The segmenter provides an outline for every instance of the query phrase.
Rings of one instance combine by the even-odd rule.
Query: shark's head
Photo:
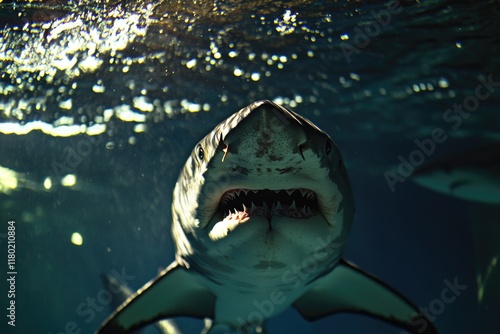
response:
[[[194,269],[218,271],[228,273],[237,267],[252,270],[282,269],[290,265],[301,264],[306,258],[314,256],[321,257],[323,264],[313,275],[319,275],[333,266],[339,257],[349,231],[354,210],[353,198],[340,152],[329,136],[305,118],[270,101],[258,101],[237,112],[221,123],[195,146],[182,171],[174,191],[172,232],[177,248],[177,259]]]

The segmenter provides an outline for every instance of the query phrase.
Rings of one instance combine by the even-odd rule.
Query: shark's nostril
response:
[[[303,160],[305,161],[305,158],[303,152],[306,148],[305,144],[299,144],[298,146],[299,152]]]

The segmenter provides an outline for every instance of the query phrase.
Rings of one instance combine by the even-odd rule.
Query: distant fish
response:
[[[455,197],[475,202],[489,204],[500,204],[500,145],[488,147],[467,152],[428,164],[416,170],[411,179],[417,184],[432,190]]]
[[[113,294],[113,302],[112,306],[117,307],[127,300],[130,297],[135,293],[126,283],[121,281],[116,277],[110,274],[103,274],[102,277],[104,284]],[[181,334],[180,330],[177,327],[173,320],[162,320],[155,323],[154,325],[156,328],[158,333],[163,334]]]
[[[477,273],[477,300],[484,314],[491,320],[499,333],[500,331],[500,320],[498,316],[500,312],[500,144],[465,152],[460,154],[428,164],[417,170],[412,177],[415,183],[429,189],[461,199],[470,201],[469,208],[475,245]]]

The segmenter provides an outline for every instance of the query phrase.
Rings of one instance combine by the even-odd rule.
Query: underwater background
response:
[[[484,282],[489,277],[498,278],[500,210],[487,208],[481,219],[471,214],[472,203],[423,189],[411,181],[412,168],[430,161],[492,145],[500,146],[500,1],[268,1],[262,0],[194,1],[0,1],[0,278],[1,311],[0,333],[93,333],[118,304],[115,297],[110,298],[102,274],[117,273],[135,291],[173,261],[174,251],[169,229],[172,191],[179,172],[195,144],[220,121],[257,99],[269,99],[297,111],[328,133],[342,150],[358,209],[344,257],[393,286],[420,307],[426,308],[440,333],[500,333],[499,281]],[[400,329],[361,315],[341,314],[310,323],[291,309],[268,323],[269,333],[405,333]],[[15,225],[15,298],[9,297],[8,230]],[[199,320],[184,318],[175,321],[183,333],[199,333],[204,324]],[[442,302],[442,292],[451,281],[465,286],[451,303]],[[442,138],[424,150],[416,143],[428,142],[438,128]],[[404,161],[411,161],[408,172],[396,180],[392,177]],[[15,299],[15,327],[8,324],[10,300]],[[480,224],[482,220],[490,220],[489,229]],[[154,327],[145,332],[159,333]]]

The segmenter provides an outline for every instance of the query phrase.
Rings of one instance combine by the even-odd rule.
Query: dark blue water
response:
[[[174,260],[174,252],[169,230],[171,193],[180,169],[195,143],[222,119],[257,99],[270,99],[296,110],[328,132],[344,154],[358,208],[345,257],[384,280],[421,307],[429,308],[439,333],[500,333],[498,321],[492,320],[491,309],[486,312],[478,302],[477,269],[479,244],[474,241],[468,203],[423,189],[406,180],[388,185],[386,171],[397,170],[400,156],[408,160],[418,148],[414,141],[431,138],[434,129],[441,129],[441,140],[422,162],[500,141],[499,93],[500,89],[500,10],[498,2],[404,1],[397,3],[366,1],[313,2],[219,1],[211,2],[79,1],[62,1],[0,2],[0,218],[2,319],[0,333],[92,333],[111,312],[113,303],[106,299],[100,274],[121,271],[132,288],[136,290]],[[360,315],[337,315],[310,324],[292,310],[270,321],[269,333],[402,333],[399,329]],[[7,325],[7,221],[16,221],[16,327]],[[466,287],[452,303],[439,303],[443,289],[455,280]],[[182,318],[178,324],[187,333],[199,333],[202,321]],[[65,186],[60,183],[68,173],[77,179],[73,186]],[[83,244],[75,245],[70,238],[77,232]]]

